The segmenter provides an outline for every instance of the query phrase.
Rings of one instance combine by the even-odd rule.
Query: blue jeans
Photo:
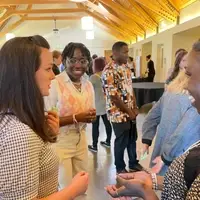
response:
[[[137,122],[127,121],[129,122],[119,123],[112,123],[114,131],[116,137],[114,147],[114,151],[116,170],[119,171],[124,170],[126,167],[126,165],[124,161],[124,153],[125,149],[127,149],[129,160],[129,168],[132,169],[133,169],[136,164],[138,164],[136,149],[137,132],[136,123]]]

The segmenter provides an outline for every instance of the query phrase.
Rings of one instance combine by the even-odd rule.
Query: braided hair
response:
[[[80,49],[80,50],[82,53],[84,57],[86,57],[89,63],[88,65],[89,67],[92,63],[92,60],[91,55],[89,50],[84,44],[80,43],[78,43],[70,42],[64,49],[62,53],[62,62],[65,67],[66,65],[66,59],[68,58],[72,58],[74,54],[75,49]]]

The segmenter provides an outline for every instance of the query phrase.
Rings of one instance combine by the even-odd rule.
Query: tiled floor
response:
[[[104,189],[105,186],[109,184],[115,184],[116,171],[115,170],[114,162],[113,149],[114,135],[113,133],[112,140],[112,145],[111,149],[107,149],[99,145],[99,150],[97,154],[89,152],[89,165],[90,183],[88,191],[86,196],[80,197],[77,199],[84,200],[104,200],[111,199],[107,194]],[[138,117],[137,122],[138,131],[139,135],[138,142],[138,146],[137,150],[138,152],[138,156],[139,156],[141,149],[141,129],[143,121],[145,116],[144,114],[140,114]],[[104,140],[106,137],[105,129],[101,121],[100,130],[100,140]],[[91,138],[91,126],[88,126],[87,135],[88,140],[88,144],[91,144],[92,139]],[[140,163],[145,167],[148,167],[149,159],[150,156],[145,160]],[[126,154],[126,159],[124,160],[127,160],[127,156]]]

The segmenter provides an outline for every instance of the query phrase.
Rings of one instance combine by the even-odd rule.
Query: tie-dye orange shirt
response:
[[[126,122],[127,121],[129,117],[127,113],[122,112],[119,108],[117,108],[115,104],[111,101],[110,96],[113,95],[117,94],[120,98],[130,109],[134,109],[137,107],[136,104],[135,97],[132,84],[132,72],[128,66],[124,64],[120,66],[117,64],[113,62],[110,66],[107,67],[103,73],[102,78],[103,86],[106,96],[106,108],[109,119],[113,122],[116,123]]]
[[[85,112],[92,108],[95,108],[94,95],[94,90],[92,85],[89,81],[82,77],[81,82],[81,92],[78,91],[72,83],[69,77],[65,71],[54,78],[56,79],[52,81],[52,82],[49,96],[45,98],[45,106],[47,110],[52,110],[53,107],[56,107],[58,111],[60,117],[69,116],[83,112]],[[68,125],[67,128],[69,129],[73,129],[75,128],[74,124],[72,125]],[[80,127],[82,127],[86,125],[84,123],[80,123]]]

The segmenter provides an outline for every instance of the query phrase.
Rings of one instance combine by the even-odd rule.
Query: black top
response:
[[[61,74],[60,73],[59,68],[54,64],[53,63],[53,68],[52,69],[55,75]]]
[[[155,72],[154,63],[152,60],[150,60],[147,65],[148,71],[148,77],[155,76]]]

